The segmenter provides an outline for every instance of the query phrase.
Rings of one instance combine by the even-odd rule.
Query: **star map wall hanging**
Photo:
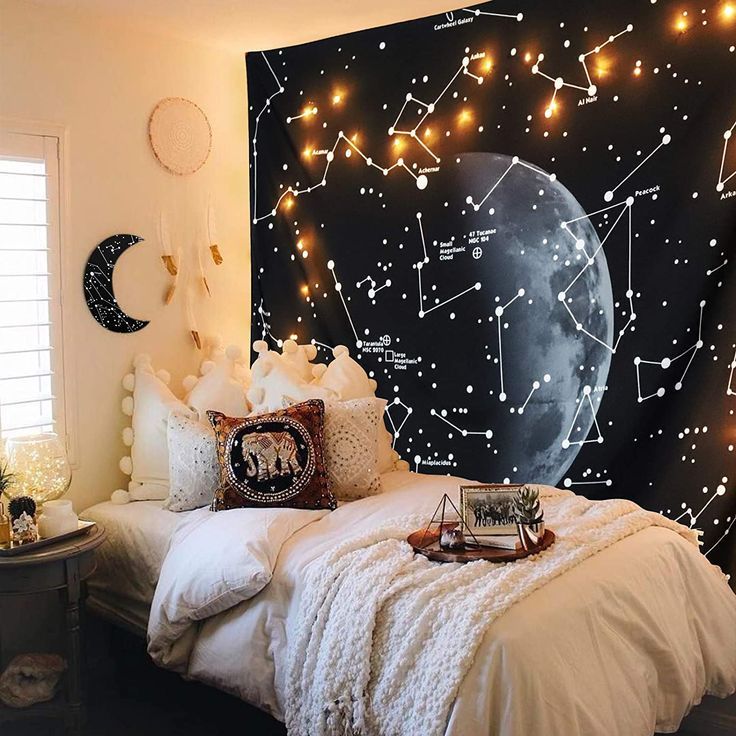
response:
[[[675,5],[660,0],[498,0],[400,24],[247,56],[250,126],[253,331],[276,347],[289,337],[315,344],[323,353],[343,342],[378,382],[397,451],[419,472],[448,473],[481,481],[553,483],[594,498],[622,496],[704,531],[704,552],[716,563],[733,559],[736,465],[736,291],[732,285],[732,251],[736,229],[736,5],[720,1]]]
[[[115,296],[113,286],[113,271],[120,256],[130,247],[143,240],[140,236],[128,234],[118,234],[107,238],[92,251],[85,267],[83,280],[85,299],[91,314],[100,325],[111,331],[119,333],[129,333],[138,331],[145,327],[149,322],[131,317],[122,310]]]

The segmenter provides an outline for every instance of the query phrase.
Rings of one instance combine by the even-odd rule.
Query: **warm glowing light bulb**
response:
[[[291,340],[297,341],[298,339],[298,338],[297,334],[291,334],[290,337]]]
[[[736,15],[736,6],[730,3],[726,3],[723,7],[722,12],[723,18],[726,20],[732,20]]]
[[[633,74],[636,76],[640,76],[642,71],[640,67],[635,67],[633,71]]]
[[[432,137],[432,132],[431,128],[427,127],[424,131],[424,133],[423,135],[425,139],[428,139]]]
[[[302,251],[304,246],[302,238],[301,238],[298,242],[297,240],[297,246],[298,250]]]
[[[684,17],[680,17],[676,22],[675,27],[680,33],[684,33],[688,28],[688,22]]]
[[[472,121],[473,115],[471,110],[465,107],[458,116],[458,124],[462,126],[466,125]]]
[[[610,66],[609,59],[603,58],[598,58],[596,62],[595,73],[599,78],[604,78],[609,72],[609,68]]]
[[[301,287],[301,293],[306,297],[308,297],[309,293],[309,289],[307,285],[306,284]]]
[[[293,197],[290,196],[283,199],[283,206],[287,211],[291,209],[294,205],[294,201]]]
[[[530,63],[532,59],[533,58],[531,53],[530,52],[526,52],[524,56],[524,60],[526,63]]]
[[[303,151],[303,157],[308,159],[311,158],[312,152],[312,148],[308,146]]]
[[[351,136],[351,140],[353,143],[357,143],[359,138],[359,134],[356,132]]]
[[[485,61],[483,65],[483,68],[486,73],[488,73],[492,70],[493,66],[493,61],[489,56]]]

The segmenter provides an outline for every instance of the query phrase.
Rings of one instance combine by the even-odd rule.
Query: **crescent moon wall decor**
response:
[[[193,102],[184,98],[173,97],[162,99],[155,107],[149,120],[149,138],[154,154],[160,163],[170,172],[179,175],[192,174],[204,165],[211,151],[212,133],[210,124],[204,112]]]
[[[100,325],[113,332],[122,333],[136,332],[148,325],[148,321],[136,319],[126,314],[120,307],[115,296],[113,286],[113,271],[117,261],[128,248],[143,240],[140,236],[129,234],[118,234],[107,238],[92,251],[85,267],[83,280],[85,299],[91,314]]]

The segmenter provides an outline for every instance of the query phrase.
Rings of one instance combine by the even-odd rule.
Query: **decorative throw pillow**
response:
[[[131,454],[120,461],[120,469],[131,477],[128,487],[130,500],[164,500],[169,494],[169,469],[167,439],[167,418],[172,409],[185,410],[185,406],[171,391],[167,385],[170,379],[167,371],[154,372],[149,355],[142,354],[134,359],[135,373],[126,375],[123,382],[124,387],[133,392],[133,396],[124,398],[122,406],[123,412],[132,417],[132,427],[123,431],[123,441],[131,446]]]
[[[331,491],[324,458],[324,403],[320,400],[310,400],[279,411],[242,418],[232,418],[218,412],[207,411],[216,436],[220,481],[212,506],[215,511],[243,507],[282,507],[316,509],[335,508],[336,502]]]
[[[334,359],[327,365],[326,369],[317,371],[319,376],[316,382],[322,387],[333,391],[342,400],[348,400],[373,396],[377,387],[377,382],[369,377],[361,365],[351,358],[347,347],[343,345],[337,345],[333,350]]]
[[[176,512],[191,510],[211,504],[219,481],[219,468],[217,458],[215,434],[211,426],[203,424],[180,412],[172,411],[169,416],[167,430],[169,457],[169,494],[164,507]]]
[[[325,368],[317,366],[315,372],[315,383],[325,389],[332,390],[342,401],[360,398],[375,397],[376,381],[370,378],[366,372],[358,362],[351,358],[347,346],[339,345],[333,349],[334,360]],[[393,448],[394,437],[387,429],[384,421],[381,422],[378,428],[378,472],[383,473],[395,470],[406,470],[409,466]]]
[[[258,355],[251,368],[252,382],[247,397],[253,408],[252,415],[275,411],[311,399],[319,399],[326,400],[339,398],[333,390],[321,386],[316,383],[309,383],[303,377],[299,367],[286,357],[293,357],[292,353],[281,354],[270,350],[264,341],[256,341],[253,346]]]
[[[201,422],[207,422],[206,411],[211,410],[222,412],[231,416],[246,416],[249,412],[246,392],[249,382],[249,371],[244,363],[241,348],[232,344],[224,350],[220,347],[216,348],[209,359],[202,362],[200,370],[201,377],[187,376],[183,381],[184,388],[188,393],[184,401],[186,405],[197,411]]]
[[[384,399],[370,398],[361,398],[348,401],[333,401],[325,403],[325,461],[333,493],[340,500],[354,500],[381,492],[381,482],[378,470],[378,430],[381,423],[386,403]]]
[[[289,340],[284,341],[282,348],[281,360],[286,363],[292,366],[304,380],[308,382],[312,380],[313,374],[313,370],[316,366],[311,362],[317,357],[317,347],[311,344],[299,345],[293,340]]]

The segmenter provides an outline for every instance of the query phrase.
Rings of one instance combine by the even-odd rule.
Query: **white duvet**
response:
[[[554,736],[631,736],[676,731],[683,716],[706,692],[725,697],[736,690],[736,599],[721,574],[691,544],[670,529],[650,527],[626,537],[584,561],[517,602],[489,626],[450,709],[445,731],[449,735],[518,736],[539,731]],[[178,529],[162,569],[149,624],[149,650],[157,662],[243,698],[282,719],[290,687],[287,677],[288,647],[294,639],[307,569],[313,562],[345,540],[404,514],[431,514],[443,492],[455,493],[460,479],[397,472],[383,477],[385,493],[346,505],[329,514],[288,510],[248,511],[193,515]]]

